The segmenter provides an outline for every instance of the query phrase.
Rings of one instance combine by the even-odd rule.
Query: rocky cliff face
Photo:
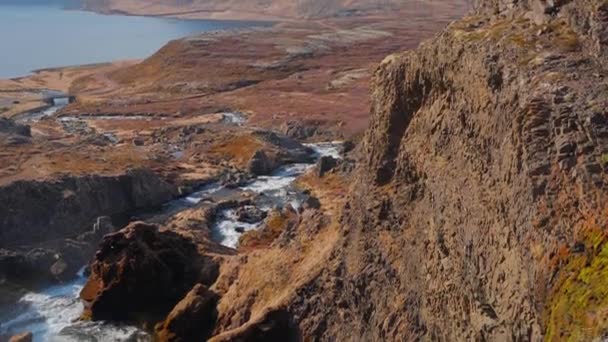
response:
[[[130,171],[123,175],[115,176],[93,176],[73,177],[67,176],[55,181],[21,181],[12,183],[0,188],[0,247],[9,247],[15,245],[28,245],[59,238],[76,235],[89,231],[98,216],[118,214],[160,205],[171,199],[176,192],[173,186],[167,183],[150,171],[142,169]]]
[[[343,216],[344,238],[337,250],[336,266],[310,285],[309,292],[322,294],[306,305],[326,309],[314,316],[305,315],[300,324],[305,330],[340,339],[362,338],[371,340],[428,338],[434,340],[518,340],[563,339],[586,340],[607,334],[608,325],[602,314],[606,308],[605,281],[596,282],[605,263],[606,189],[608,123],[605,55],[606,4],[594,1],[546,2],[519,3],[499,1],[452,25],[435,39],[422,45],[417,51],[388,57],[376,72],[371,124],[364,140],[358,183]]]
[[[355,184],[341,218],[341,235],[324,267],[314,279],[301,286],[284,305],[297,323],[297,331],[307,339],[336,340],[552,340],[586,340],[607,335],[605,280],[601,280],[606,260],[606,173],[608,169],[608,85],[605,64],[607,13],[605,3],[595,1],[529,2],[485,2],[477,12],[457,22],[415,51],[387,57],[375,73],[371,124],[365,136]],[[220,320],[230,321],[231,314],[220,311]]]

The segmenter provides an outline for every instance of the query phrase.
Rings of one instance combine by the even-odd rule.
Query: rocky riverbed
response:
[[[250,177],[240,185],[222,184],[221,180],[202,186],[195,192],[165,203],[157,214],[147,209],[146,214],[141,214],[141,218],[153,222],[157,221],[166,222],[180,216],[186,211],[195,209],[206,203],[213,202],[214,212],[207,223],[211,240],[227,247],[236,248],[241,235],[259,228],[264,223],[264,219],[274,210],[301,210],[302,205],[309,196],[294,185],[295,179],[315,166],[314,161],[326,156],[341,158],[342,142],[308,144],[311,162],[290,164],[279,167],[267,175]],[[0,335],[10,335],[25,331],[33,332],[35,341],[45,341],[55,337],[69,341],[98,340],[141,341],[151,338],[146,332],[133,326],[112,324],[101,322],[78,322],[84,307],[78,296],[87,279],[81,271],[75,279],[36,291],[25,293],[11,309],[0,309],[0,314],[3,322],[0,326]],[[117,198],[114,194],[107,198]]]

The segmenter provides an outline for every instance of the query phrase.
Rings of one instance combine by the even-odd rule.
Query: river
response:
[[[0,326],[0,335],[10,335],[30,330],[34,335],[34,342],[56,341],[66,342],[89,341],[93,342],[116,341],[151,341],[151,337],[145,332],[133,326],[124,326],[100,322],[83,322],[78,319],[84,307],[78,296],[86,280],[82,273],[71,282],[51,287],[37,293],[29,293],[22,297],[12,314],[5,318]],[[239,188],[231,190],[264,194],[265,200],[254,204],[261,210],[268,211],[275,207],[289,205],[298,208],[305,197],[293,184],[296,178],[314,166],[314,164],[290,164],[279,168],[271,175],[257,177]],[[249,224],[238,221],[233,209],[227,209],[218,213],[212,227],[212,238],[223,245],[235,248],[242,233],[236,228],[240,227],[247,231],[260,228],[261,223]],[[187,196],[172,201],[166,204],[173,212],[186,209],[196,205],[208,196],[224,189],[221,185],[212,183]],[[316,157],[329,156],[340,158],[340,141],[306,145],[313,150]]]

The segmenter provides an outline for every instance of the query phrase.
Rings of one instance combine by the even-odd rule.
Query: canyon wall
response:
[[[604,2],[577,0],[556,2],[489,1],[482,3],[478,11],[451,25],[438,36],[411,52],[388,56],[376,71],[373,83],[371,123],[363,141],[355,181],[341,216],[339,236],[327,260],[307,258],[300,263],[324,265],[309,280],[298,285],[280,305],[252,305],[257,315],[242,326],[235,325],[247,302],[234,299],[236,291],[247,291],[238,279],[219,302],[219,341],[250,335],[269,324],[277,327],[275,332],[303,336],[305,340],[434,340],[446,341],[495,340],[588,340],[605,337],[608,332],[605,269],[608,252],[606,241],[607,208],[606,177],[608,170],[608,88],[605,51],[608,8]]]
[[[9,247],[13,245],[27,245],[80,234],[91,229],[94,221],[98,216],[121,214],[140,209],[158,206],[170,200],[175,193],[175,189],[150,171],[143,169],[130,171],[122,175],[114,176],[68,176],[52,181],[19,181],[0,187],[0,247]]]

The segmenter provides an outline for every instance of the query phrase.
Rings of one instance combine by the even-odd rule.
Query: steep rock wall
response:
[[[298,323],[294,330],[305,340],[437,340],[441,341],[502,340],[589,340],[607,335],[608,325],[604,313],[608,307],[604,266],[608,259],[606,174],[608,170],[608,87],[603,38],[605,26],[603,3],[582,0],[566,2],[486,2],[477,12],[457,22],[415,51],[387,57],[375,73],[371,122],[364,139],[354,185],[342,215],[340,236],[322,270],[272,309],[283,312],[285,318]],[[221,331],[233,326],[240,316],[237,309],[245,303],[235,302],[230,310],[220,309]],[[259,317],[219,337],[237,335],[267,322]],[[231,306],[225,299],[220,308]]]
[[[161,205],[172,198],[175,192],[175,188],[148,170],[134,170],[118,176],[100,176],[66,177],[53,181],[18,181],[0,188],[0,247],[8,247],[14,245],[26,245],[79,234],[91,229],[94,219],[100,216],[118,214],[143,208]]]
[[[379,340],[542,340],[587,340],[607,334],[605,286],[588,274],[601,274],[606,258],[606,173],[608,169],[608,84],[605,66],[604,5],[594,1],[565,1],[539,14],[533,4],[499,2],[453,24],[437,38],[421,46],[417,51],[388,57],[375,74],[371,123],[363,143],[359,178],[343,216],[344,239],[336,252],[335,264],[302,292],[308,294],[294,302],[293,312],[301,318],[301,330],[323,338]],[[315,315],[306,311],[315,306]]]

